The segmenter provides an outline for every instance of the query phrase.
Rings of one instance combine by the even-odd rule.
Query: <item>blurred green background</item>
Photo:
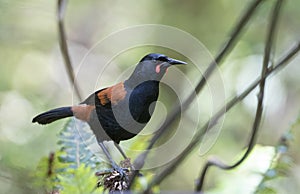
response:
[[[0,79],[0,193],[24,193],[32,191],[30,175],[34,170],[41,157],[48,155],[50,151],[56,150],[57,134],[63,127],[65,121],[60,121],[47,126],[40,126],[31,123],[31,119],[37,114],[50,108],[78,103],[68,79],[58,45],[56,17],[56,2],[32,0],[24,1],[10,1],[0,0],[0,59],[1,64]],[[228,38],[229,32],[250,1],[242,0],[187,1],[171,0],[161,1],[157,0],[149,1],[83,1],[76,0],[68,2],[67,11],[65,22],[70,48],[71,57],[76,71],[80,69],[79,65],[84,56],[93,45],[115,31],[135,25],[148,24],[162,24],[176,27],[189,33],[198,39],[214,56]],[[240,152],[246,144],[254,116],[256,97],[254,91],[251,96],[226,115],[219,138],[210,151],[201,157],[198,149],[161,185],[161,189],[168,190],[192,190],[196,178],[206,157],[211,154],[218,155],[226,161],[232,162]],[[284,70],[268,79],[263,122],[259,136],[258,143],[265,145],[275,145],[280,137],[298,117],[300,106],[300,65],[300,57],[296,57]],[[253,80],[259,75],[264,47],[264,41],[269,13],[275,1],[269,0],[264,2],[251,21],[241,40],[220,69],[222,73],[227,99],[240,92]],[[112,73],[103,76],[104,83],[92,83],[85,81],[84,74],[89,81],[89,76],[98,76],[93,73],[97,65],[101,65],[101,61],[105,56],[105,52],[94,56],[90,61],[91,66],[84,73],[79,83],[85,97],[96,88],[107,86],[113,83],[123,70],[134,64],[146,53],[157,51],[169,53],[180,59],[185,59],[176,53],[160,48],[145,47],[139,50],[130,52],[115,60],[116,65],[108,71]],[[285,1],[280,20],[275,52],[273,53],[275,61],[289,48],[299,41],[300,27],[300,1],[296,0]],[[299,124],[293,129],[294,139],[291,144],[289,152],[293,160],[294,164],[288,174],[288,178],[281,183],[282,190],[293,194],[299,189],[300,177],[300,139]],[[218,170],[211,170],[206,183],[206,188],[213,188],[225,179],[228,172],[224,173]],[[192,69],[181,69],[194,80],[201,75],[194,75]],[[206,98],[198,99],[205,108]],[[205,121],[206,117],[199,119]]]

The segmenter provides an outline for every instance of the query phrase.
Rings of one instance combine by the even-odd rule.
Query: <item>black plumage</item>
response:
[[[41,114],[33,118],[32,122],[36,122],[40,124],[47,124],[63,118],[73,116],[88,123],[93,131],[101,147],[101,143],[105,140],[113,140],[117,145],[120,141],[130,139],[139,133],[145,126],[150,119],[153,111],[149,113],[149,106],[156,101],[159,95],[159,83],[169,67],[176,64],[187,64],[184,62],[173,59],[161,54],[151,53],[142,58],[129,78],[123,82],[114,85],[97,91],[88,97],[88,98],[78,105],[67,107],[57,108]]]

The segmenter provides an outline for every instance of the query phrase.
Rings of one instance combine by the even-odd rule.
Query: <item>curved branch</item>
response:
[[[268,63],[269,65],[271,51],[276,31],[276,27],[278,23],[278,19],[282,2],[282,0],[278,0],[271,15],[270,24],[267,36],[264,56],[262,69],[261,74],[262,79],[260,80],[259,87],[260,89],[257,97],[258,101],[257,106],[255,118],[253,124],[251,137],[249,141],[247,149],[243,156],[235,163],[232,165],[228,165],[217,159],[212,159],[207,162],[204,167],[202,171],[197,185],[196,186],[196,191],[201,193],[203,186],[204,180],[209,167],[214,166],[224,170],[230,170],[240,165],[248,157],[252,150],[256,142],[257,132],[258,132],[263,110],[263,104],[265,88],[266,77],[268,70]]]
[[[201,141],[206,132],[213,128],[218,121],[221,117],[238,103],[242,100],[252,91],[253,91],[260,82],[260,80],[264,78],[259,77],[259,78],[255,80],[252,84],[239,95],[233,98],[223,107],[200,129],[198,131],[191,142],[177,158],[158,174],[157,174],[149,184],[147,190],[148,190],[153,186],[158,184],[175,169],[178,165],[184,161],[184,160],[191,152]],[[291,59],[300,51],[300,42],[298,42],[297,45],[292,48],[273,68],[268,69],[268,72],[265,77],[267,77],[274,73],[275,73],[279,71],[286,66]]]
[[[198,93],[201,91],[207,80],[218,65],[225,59],[228,54],[234,47],[242,31],[254,13],[257,8],[263,0],[255,0],[247,7],[246,11],[238,22],[234,27],[232,32],[230,34],[230,38],[225,44],[216,57],[215,60],[212,61],[200,80],[195,89],[196,93]],[[129,188],[130,188],[134,180],[139,173],[139,169],[140,169],[144,166],[145,158],[147,157],[150,150],[158,139],[160,138],[163,133],[165,133],[168,128],[172,123],[180,112],[181,111],[186,111],[190,104],[194,99],[191,93],[188,98],[183,102],[181,106],[176,106],[170,113],[163,124],[158,130],[158,131],[151,140],[145,152],[138,156],[134,162],[135,169],[138,169],[134,171],[132,177],[130,181]]]
[[[58,39],[59,37],[59,42],[60,48],[64,61],[65,66],[67,71],[68,76],[71,83],[72,84],[76,94],[80,101],[82,101],[82,99],[79,87],[75,79],[74,72],[70,57],[69,53],[68,48],[64,26],[63,20],[64,18],[66,6],[66,0],[58,0],[57,9],[57,17],[59,34]]]

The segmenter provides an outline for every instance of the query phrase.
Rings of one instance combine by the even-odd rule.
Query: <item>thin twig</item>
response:
[[[199,93],[205,84],[207,79],[209,78],[211,74],[222,61],[227,57],[228,53],[232,50],[236,43],[242,31],[250,19],[253,15],[258,6],[263,0],[255,0],[247,7],[246,11],[238,22],[235,26],[230,34],[230,39],[225,43],[223,47],[218,54],[216,58],[212,61],[200,80],[195,89],[196,93]],[[134,180],[139,173],[139,169],[143,167],[145,160],[149,152],[155,143],[168,128],[172,123],[180,112],[181,111],[186,111],[189,106],[194,99],[194,95],[192,93],[182,104],[181,106],[176,106],[170,113],[163,124],[158,130],[158,131],[151,140],[145,152],[138,156],[134,162],[135,169],[137,169],[133,174],[130,182],[129,187],[130,188]]]
[[[198,130],[191,142],[175,160],[171,162],[168,166],[155,176],[152,181],[148,184],[148,189],[149,189],[153,186],[158,184],[175,169],[176,169],[177,166],[183,162],[196,146],[198,146],[207,131],[208,131],[216,125],[218,120],[227,112],[231,110],[235,105],[241,101],[259,84],[261,79],[264,79],[260,77],[259,77],[246,88],[240,95],[236,96],[233,98],[223,107],[214,115],[211,118],[203,127]],[[274,67],[269,69],[268,72],[265,77],[267,77],[274,73],[278,72],[279,71],[286,66],[291,59],[296,56],[300,50],[300,42],[298,42],[297,45],[292,48]]]
[[[196,87],[195,89],[196,93],[199,93],[200,91],[204,86],[207,80],[218,65],[220,65],[227,56],[232,50],[236,44],[237,41],[240,35],[242,30],[246,25],[250,19],[254,14],[257,8],[263,1],[264,0],[254,0],[247,8],[245,13],[242,15],[240,20],[239,21],[233,29],[233,30],[230,34],[230,38],[228,41],[220,51],[214,61],[211,62],[209,66],[204,73],[202,78],[199,83]]]
[[[238,166],[248,157],[252,150],[256,142],[257,134],[261,121],[262,114],[263,110],[263,103],[265,88],[266,76],[268,69],[268,63],[269,65],[271,51],[275,35],[277,23],[278,23],[278,18],[280,10],[282,4],[282,0],[278,0],[271,15],[270,21],[270,25],[268,31],[266,42],[265,50],[262,69],[261,74],[262,79],[260,80],[259,87],[260,89],[257,97],[258,99],[256,113],[252,129],[251,137],[249,141],[247,149],[243,156],[236,162],[232,165],[228,165],[222,162],[218,159],[212,159],[208,161],[202,171],[197,185],[196,186],[196,192],[202,192],[203,184],[208,170],[210,166],[215,166],[224,170],[230,170]]]
[[[53,169],[55,157],[55,152],[50,152],[48,158],[48,165],[47,174],[47,178],[51,177],[53,174]]]
[[[223,107],[214,115],[211,118],[202,128],[198,130],[191,142],[178,157],[159,173],[158,173],[150,183],[148,189],[150,189],[153,185],[157,185],[158,184],[167,176],[176,169],[176,168],[191,152],[201,141],[206,132],[216,125],[218,120],[227,112],[239,102],[245,98],[260,82],[262,78],[263,79],[276,72],[277,72],[287,65],[290,60],[300,51],[300,42],[298,42],[296,46],[295,46],[285,55],[284,55],[274,67],[269,68],[267,73],[264,77],[260,77],[258,78],[251,84],[239,95],[233,98]]]
[[[59,37],[59,42],[60,48],[64,61],[65,66],[67,71],[68,76],[71,83],[74,88],[76,94],[79,100],[82,101],[82,98],[79,87],[75,79],[74,72],[70,57],[68,49],[66,34],[65,32],[63,20],[64,18],[66,6],[66,0],[58,0],[57,9],[57,17],[59,34],[58,39]]]
[[[235,97],[231,100],[212,117],[210,121],[205,124],[196,134],[194,138],[191,142],[179,156],[162,171],[158,174],[155,177],[149,184],[149,188],[153,186],[158,184],[176,168],[190,153],[201,141],[206,132],[216,125],[217,121],[227,112],[239,102],[245,98],[260,82],[261,78],[255,81],[243,92],[239,95]],[[280,70],[286,65],[288,64],[288,61],[292,59],[300,50],[300,43],[298,43],[298,45],[289,52],[286,57],[282,60],[273,68],[269,70],[266,76],[266,77]]]

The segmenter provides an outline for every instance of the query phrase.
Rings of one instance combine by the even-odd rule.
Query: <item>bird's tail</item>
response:
[[[58,108],[50,110],[46,112],[40,114],[33,118],[32,122],[34,123],[36,122],[40,124],[48,124],[60,119],[73,116],[73,113],[71,107],[60,107],[62,108]]]

